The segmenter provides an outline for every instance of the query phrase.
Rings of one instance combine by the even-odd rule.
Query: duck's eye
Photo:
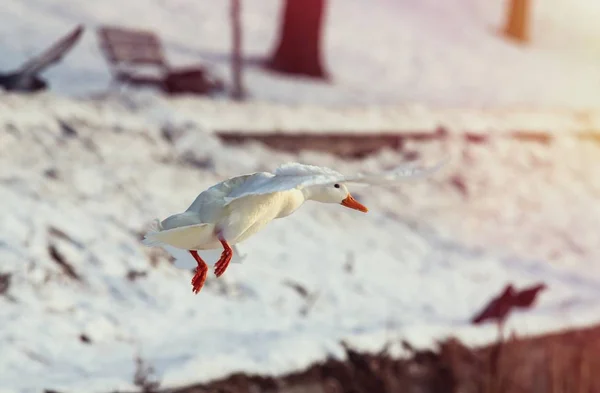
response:
[[[334,183],[334,187],[336,188],[340,188],[340,185],[336,183],[335,185]]]

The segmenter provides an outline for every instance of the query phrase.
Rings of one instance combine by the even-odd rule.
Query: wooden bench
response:
[[[100,48],[107,61],[113,77],[113,84],[127,84],[137,86],[154,86],[170,94],[181,93],[188,93],[205,94],[223,90],[223,83],[212,75],[202,66],[197,66],[179,69],[173,69],[166,60],[160,39],[151,31],[140,30],[109,26],[101,26],[97,32]],[[148,73],[149,69],[155,72]]]

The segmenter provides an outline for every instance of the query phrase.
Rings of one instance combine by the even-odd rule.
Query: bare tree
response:
[[[233,82],[232,97],[237,100],[242,100],[245,96],[245,90],[243,84],[242,73],[243,69],[242,58],[242,38],[241,15],[241,7],[240,0],[231,0],[231,8],[230,12],[232,31],[232,59],[231,63],[232,69],[232,78]]]
[[[529,22],[530,0],[510,0],[506,24],[504,30],[504,34],[508,37],[522,43],[529,41]]]
[[[267,67],[273,70],[284,73],[308,76],[318,78],[328,78],[328,74],[324,68],[322,60],[322,33],[324,22],[326,0],[286,0],[281,20],[279,36],[279,41],[274,52],[267,63]]]

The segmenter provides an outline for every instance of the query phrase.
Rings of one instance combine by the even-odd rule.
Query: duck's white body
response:
[[[326,203],[336,203],[360,211],[367,212],[366,208],[352,197],[343,183],[348,182],[375,184],[381,184],[398,179],[422,176],[437,171],[442,163],[433,168],[421,169],[410,166],[403,166],[380,174],[360,175],[349,177],[327,168],[292,163],[280,166],[274,173],[261,172],[235,177],[219,183],[202,192],[197,197],[185,212],[173,215],[158,223],[157,227],[146,234],[144,241],[146,245],[163,247],[175,255],[169,248],[184,250],[193,256],[199,266],[192,281],[193,289],[196,294],[202,287],[206,278],[207,266],[196,251],[223,248],[223,253],[215,265],[215,274],[219,276],[224,273],[235,251],[230,247],[248,238],[262,229],[272,220],[290,215],[300,207],[305,201],[310,200]]]
[[[185,212],[168,217],[160,223],[158,230],[147,234],[147,243],[154,245],[166,244],[178,248],[188,250],[199,250],[216,249],[222,247],[220,238],[225,239],[231,245],[237,244],[263,229],[270,221],[287,216],[299,208],[306,200],[304,191],[297,189],[258,195],[249,195],[227,202],[225,198],[235,189],[247,181],[252,181],[253,176],[265,176],[263,173],[232,178],[215,185],[200,194]]]

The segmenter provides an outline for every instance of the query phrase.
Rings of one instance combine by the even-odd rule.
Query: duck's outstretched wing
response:
[[[247,179],[244,183],[232,190],[225,198],[225,202],[230,202],[236,199],[251,195],[261,195],[301,188],[312,185],[325,184],[338,182],[344,179],[344,175],[327,168],[294,163],[289,163],[281,166],[276,169],[274,174],[266,172],[256,173]]]
[[[381,173],[359,174],[351,176],[344,175],[330,168],[294,163],[283,164],[275,170],[274,174],[264,172],[255,174],[247,179],[244,183],[230,192],[225,199],[226,203],[250,195],[261,195],[318,185],[324,185],[338,183],[358,183],[374,185],[384,185],[415,178],[421,178],[429,175],[440,169],[448,161],[446,159],[431,167],[424,167],[411,163],[402,165]]]
[[[396,182],[422,178],[430,175],[436,172],[444,166],[449,160],[449,158],[445,158],[433,166],[429,167],[424,167],[412,162],[407,164],[401,165],[381,173],[376,173],[358,174],[354,176],[346,176],[344,182],[347,183],[360,183],[372,185],[384,185]]]

